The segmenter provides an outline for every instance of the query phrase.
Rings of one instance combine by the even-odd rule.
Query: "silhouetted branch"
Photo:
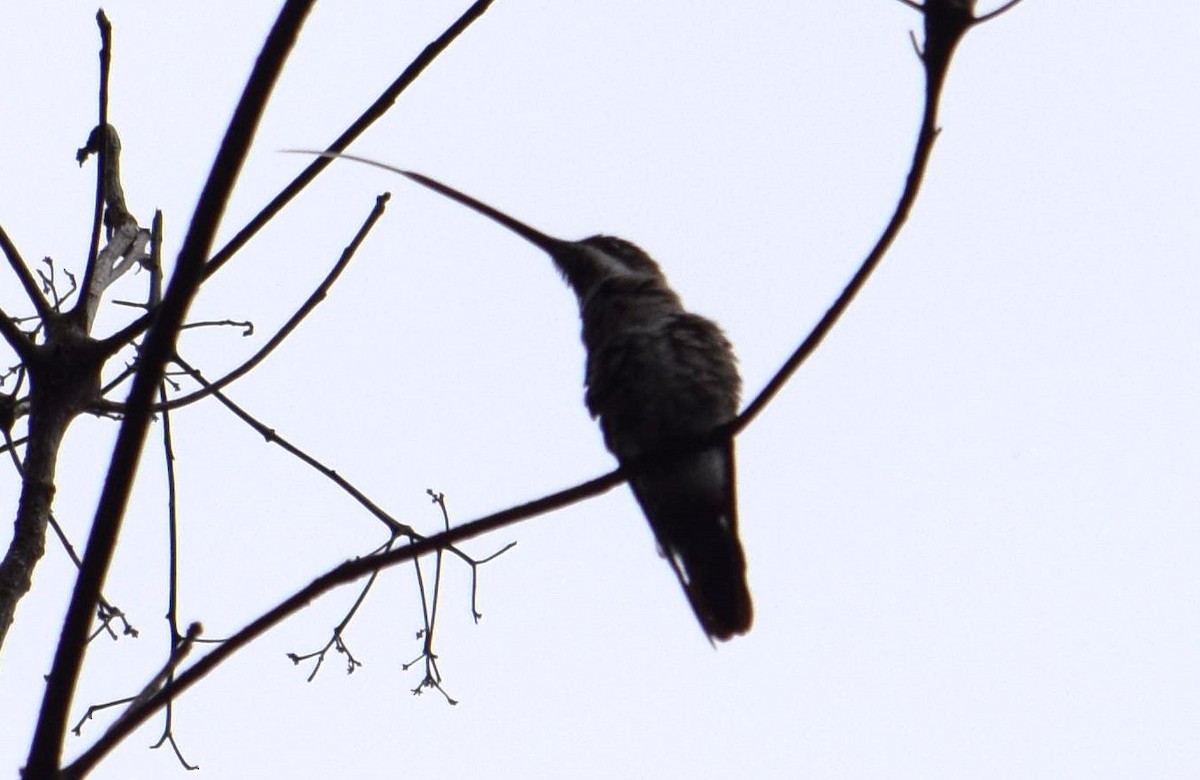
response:
[[[113,355],[150,327],[158,310],[152,306],[149,311],[99,342],[101,348],[106,357]]]
[[[375,572],[396,565],[523,520],[550,512],[605,492],[625,479],[620,469],[576,486],[488,516],[380,555],[347,562],[337,566],[253,621],[211,652],[177,675],[171,695],[177,697],[242,648],[325,593]],[[161,692],[133,708],[95,744],[61,772],[64,780],[82,777],[130,733],[163,706],[167,697]]]
[[[28,778],[51,778],[57,773],[70,703],[86,648],[86,636],[91,614],[114,550],[150,419],[152,404],[188,309],[204,277],[204,268],[219,221],[251,144],[268,97],[314,0],[288,0],[268,35],[224,137],[194,213],[163,302],[144,343],[140,361],[92,527],[81,570],[70,603],[47,684],[26,770]]]
[[[476,0],[444,33],[426,47],[401,74],[325,151],[339,152],[345,149],[374,123],[386,113],[400,96],[443,51],[449,47],[468,27],[488,10],[492,0]],[[206,270],[206,277],[215,273],[227,262],[265,225],[329,165],[329,159],[317,158],[286,186],[219,251],[214,255]]]
[[[48,302],[41,294],[30,269],[21,256],[17,248],[4,229],[0,226],[0,247],[21,284],[32,305],[40,318],[44,319],[48,316],[50,309]]]
[[[476,0],[444,33],[428,45],[421,53],[402,73],[326,150],[333,152],[344,150],[367,129],[387,112],[399,97],[443,51],[449,47],[468,27],[488,10],[492,0]],[[287,185],[220,250],[214,255],[206,271],[206,276],[213,274],[227,262],[327,166],[329,161],[322,158],[316,160]],[[106,354],[111,355],[150,326],[155,314],[151,310],[103,341]]]
[[[367,236],[382,216],[391,193],[384,193],[376,198],[375,205],[349,244],[343,251],[338,261],[304,303],[272,337],[253,355],[239,366],[220,378],[207,383],[203,389],[164,403],[160,408],[167,409],[176,409],[212,395],[248,373],[264,361],[301,323],[326,297],[329,291],[353,258]]]
[[[31,339],[23,332],[9,315],[0,308],[0,334],[22,362],[26,363],[34,357],[34,345]]]
[[[110,708],[128,704],[135,700],[136,696],[130,696],[95,705],[89,705],[85,712],[78,722],[71,729],[72,733],[78,736],[82,736],[82,729],[86,722],[92,719],[95,713],[103,711]]]
[[[119,618],[124,625],[121,634],[137,637],[139,632],[127,620],[124,612],[112,604],[101,593],[98,606],[98,616],[100,620],[100,626],[97,631],[107,631],[114,640],[119,636],[111,629],[111,621]],[[55,533],[63,548],[77,568],[81,566],[81,562],[73,545],[51,511],[47,515],[48,524]],[[19,478],[24,479],[25,471],[11,438],[10,425],[4,425],[0,427],[0,432],[5,440],[12,464]],[[94,633],[88,640],[94,638]]]
[[[450,705],[457,705],[458,701],[454,699],[446,692],[441,683],[443,679],[437,664],[437,657],[433,647],[442,576],[443,551],[439,549],[435,553],[434,576],[432,598],[427,599],[422,587],[422,608],[425,627],[419,636],[422,640],[422,650],[420,656],[413,661],[403,665],[404,671],[423,659],[425,671],[423,679],[411,692],[415,695],[419,695],[426,689],[432,688],[438,690]],[[444,529],[449,531],[449,516],[444,494],[430,489],[426,491],[442,514]],[[420,560],[414,561],[420,577]]]
[[[105,202],[106,171],[110,152],[107,146],[107,136],[102,130],[108,126],[109,80],[111,60],[112,26],[101,8],[96,17],[102,43],[99,52],[99,91],[97,124],[87,144],[77,152],[76,158],[81,166],[90,152],[97,153],[97,176],[92,229],[88,247],[88,254],[83,283],[84,293],[72,314],[77,321],[84,321],[86,317],[86,297],[91,285],[99,253],[100,232]]]
[[[510,550],[516,546],[518,542],[510,542],[491,554],[482,558],[470,561],[472,583],[471,588],[471,607],[473,619],[477,624],[484,614],[480,612],[477,605],[478,587],[478,570],[480,566],[497,558]]]
[[[162,441],[167,488],[168,528],[168,607],[166,617],[169,629],[169,659],[173,659],[177,651],[184,645],[195,641],[199,633],[191,628],[186,636],[179,631],[177,615],[178,595],[178,529],[177,484],[175,470],[175,462],[170,413],[165,411],[162,415]],[[162,734],[152,749],[160,748],[164,744],[169,744],[181,765],[188,770],[198,769],[197,765],[190,764],[184,757],[173,734],[173,702],[168,698],[164,707],[164,722]],[[179,662],[175,660],[167,671],[163,684],[164,689],[169,691],[174,679],[174,670]],[[160,280],[159,276],[152,276],[150,297],[152,301],[159,296],[156,289]],[[159,389],[160,400],[166,398],[165,382]]]
[[[184,369],[187,374],[236,416],[257,432],[269,443],[275,444],[317,471],[340,487],[379,520],[385,524],[394,536],[420,537],[413,528],[396,520],[342,476],[281,436],[272,428],[264,424],[210,384],[197,369],[180,356],[176,356],[174,362]]]
[[[1005,13],[1019,4],[1023,0],[1011,0],[1002,6],[993,11],[982,15],[976,18],[973,24],[979,24],[988,21]]]
[[[881,261],[906,221],[916,200],[938,132],[937,115],[942,89],[954,49],[968,30],[983,19],[992,18],[996,12],[977,20],[957,0],[927,0],[924,7],[902,0],[905,4],[920,10],[925,15],[926,34],[924,51],[921,56],[926,70],[926,94],[922,120],[904,190],[884,231],[853,277],[813,329],[766,385],[744,410],[730,429],[735,434],[746,428],[820,345],[859,293]],[[1011,3],[1000,10],[1006,10],[1016,3]]]
[[[65,293],[60,293],[53,258],[49,257],[44,257],[42,262],[48,267],[50,273],[46,274],[38,268],[37,273],[42,282],[43,291],[51,296],[52,302],[52,310],[56,312],[61,311],[62,304],[73,294],[78,290],[78,283],[75,276],[68,270],[64,268],[63,273],[69,281],[71,286]]]
[[[287,657],[296,665],[311,658],[317,658],[316,663],[306,681],[311,682],[319,671],[329,650],[334,649],[347,658],[347,674],[353,673],[357,667],[362,665],[353,655],[344,641],[343,634],[377,580],[379,572],[373,572],[368,579],[350,608],[339,623],[335,626],[327,643],[319,650],[305,654],[287,653]],[[397,537],[393,537],[374,552],[378,552],[391,549]]]
[[[184,330],[207,327],[231,327],[242,328],[242,337],[248,337],[253,335],[254,331],[254,326],[252,321],[239,321],[228,319],[221,320],[192,321],[184,324],[180,330]]]
[[[84,281],[79,301],[71,313],[72,318],[81,323],[85,331],[89,330],[99,309],[104,292],[118,279],[135,266],[149,261],[146,249],[151,239],[150,231],[141,228],[126,206],[123,189],[120,179],[120,160],[121,144],[115,128],[110,125],[101,125],[93,130],[87,145],[78,151],[81,160],[94,151],[98,153],[103,185],[104,211],[103,218],[108,242],[90,262],[85,270]]]

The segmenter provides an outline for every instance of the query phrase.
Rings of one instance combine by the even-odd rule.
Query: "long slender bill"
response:
[[[334,159],[343,159],[372,166],[404,176],[418,183],[466,206],[492,219],[552,255],[562,250],[569,242],[551,237],[476,199],[436,180],[421,174],[357,155],[304,149],[288,149],[283,152],[305,154]]]

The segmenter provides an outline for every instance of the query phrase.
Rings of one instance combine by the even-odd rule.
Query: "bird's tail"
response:
[[[753,608],[746,576],[746,561],[738,535],[732,447],[723,445],[677,460],[673,460],[650,468],[632,479],[631,485],[651,525],[664,556],[668,558],[701,625],[710,638],[724,641],[750,630],[753,618]]]
[[[668,551],[696,615],[709,637],[724,641],[749,631],[753,618],[753,607],[747,583],[745,557],[736,533],[706,533],[690,540],[688,544]]]

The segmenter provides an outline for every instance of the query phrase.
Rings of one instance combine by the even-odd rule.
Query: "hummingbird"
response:
[[[715,432],[737,416],[741,382],[731,344],[715,322],[686,310],[656,262],[643,249],[623,239],[601,234],[575,241],[553,238],[476,199],[424,175],[351,155],[338,155],[396,172],[497,222],[546,252],[577,298],[586,353],[585,404],[592,417],[598,419],[606,447],[628,472],[630,486],[652,529],[662,556],[668,560],[709,640],[727,640],[750,630],[753,614],[744,553],[738,536],[733,439]]]

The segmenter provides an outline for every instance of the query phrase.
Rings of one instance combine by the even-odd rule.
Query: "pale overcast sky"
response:
[[[1199,6],[1194,2],[1025,3],[967,36],[949,77],[935,157],[908,227],[844,322],[738,443],[741,521],[757,615],[751,634],[712,650],[699,629],[626,488],[464,545],[480,557],[514,540],[517,548],[479,570],[482,623],[471,623],[469,570],[448,560],[437,641],[450,707],[436,693],[414,698],[420,614],[411,566],[384,576],[345,636],[362,667],[348,677],[334,657],[311,684],[284,654],[317,650],[356,595],[337,590],[262,639],[177,702],[174,735],[205,777],[673,778],[1194,777],[1200,758],[1200,287]],[[922,99],[922,73],[908,37],[922,19],[896,0],[815,3],[571,2],[499,0],[351,151],[426,172],[563,238],[614,232],[650,250],[690,307],[722,323],[739,353],[748,396],[756,393],[835,296],[883,227],[903,183]],[[483,218],[394,176],[348,164],[335,166],[205,288],[192,319],[253,319],[253,337],[228,329],[188,332],[181,353],[215,377],[254,351],[323,276],[383,190],[394,192],[387,214],[325,304],[260,371],[230,387],[230,397],[344,475],[400,520],[432,533],[441,521],[424,490],[443,490],[457,523],[578,483],[614,465],[582,403],[582,353],[574,300],[542,254]],[[208,637],[226,636],[324,570],[385,540],[384,530],[343,494],[211,403],[173,416],[181,482],[181,620],[203,620]],[[162,207],[172,258],[229,115],[276,9],[269,3],[157,4],[112,0],[104,6],[116,30],[110,118],[121,133],[128,205],[144,224]],[[95,171],[73,161],[95,121],[96,9],[83,3],[0,6],[4,143],[0,145],[0,221],[25,255],[80,270],[90,223]],[[278,87],[222,229],[227,238],[307,161],[276,150],[326,145],[469,3],[319,3]],[[161,662],[165,650],[164,471],[155,428],[106,593],[131,615],[142,637],[94,643],[73,709],[135,693]],[[0,771],[13,778],[26,753],[73,571],[52,542],[0,658]],[[115,423],[88,418],[75,423],[59,470],[58,517],[82,546]],[[170,752],[147,750],[162,729],[153,720],[94,773],[95,778],[184,777]],[[66,749],[75,756],[112,720],[103,712]],[[0,302],[16,310],[20,289],[3,269]],[[0,478],[0,504],[12,508],[17,485],[9,469]],[[113,295],[140,298],[145,279],[129,278]],[[115,328],[128,313],[118,307],[100,325]]]

